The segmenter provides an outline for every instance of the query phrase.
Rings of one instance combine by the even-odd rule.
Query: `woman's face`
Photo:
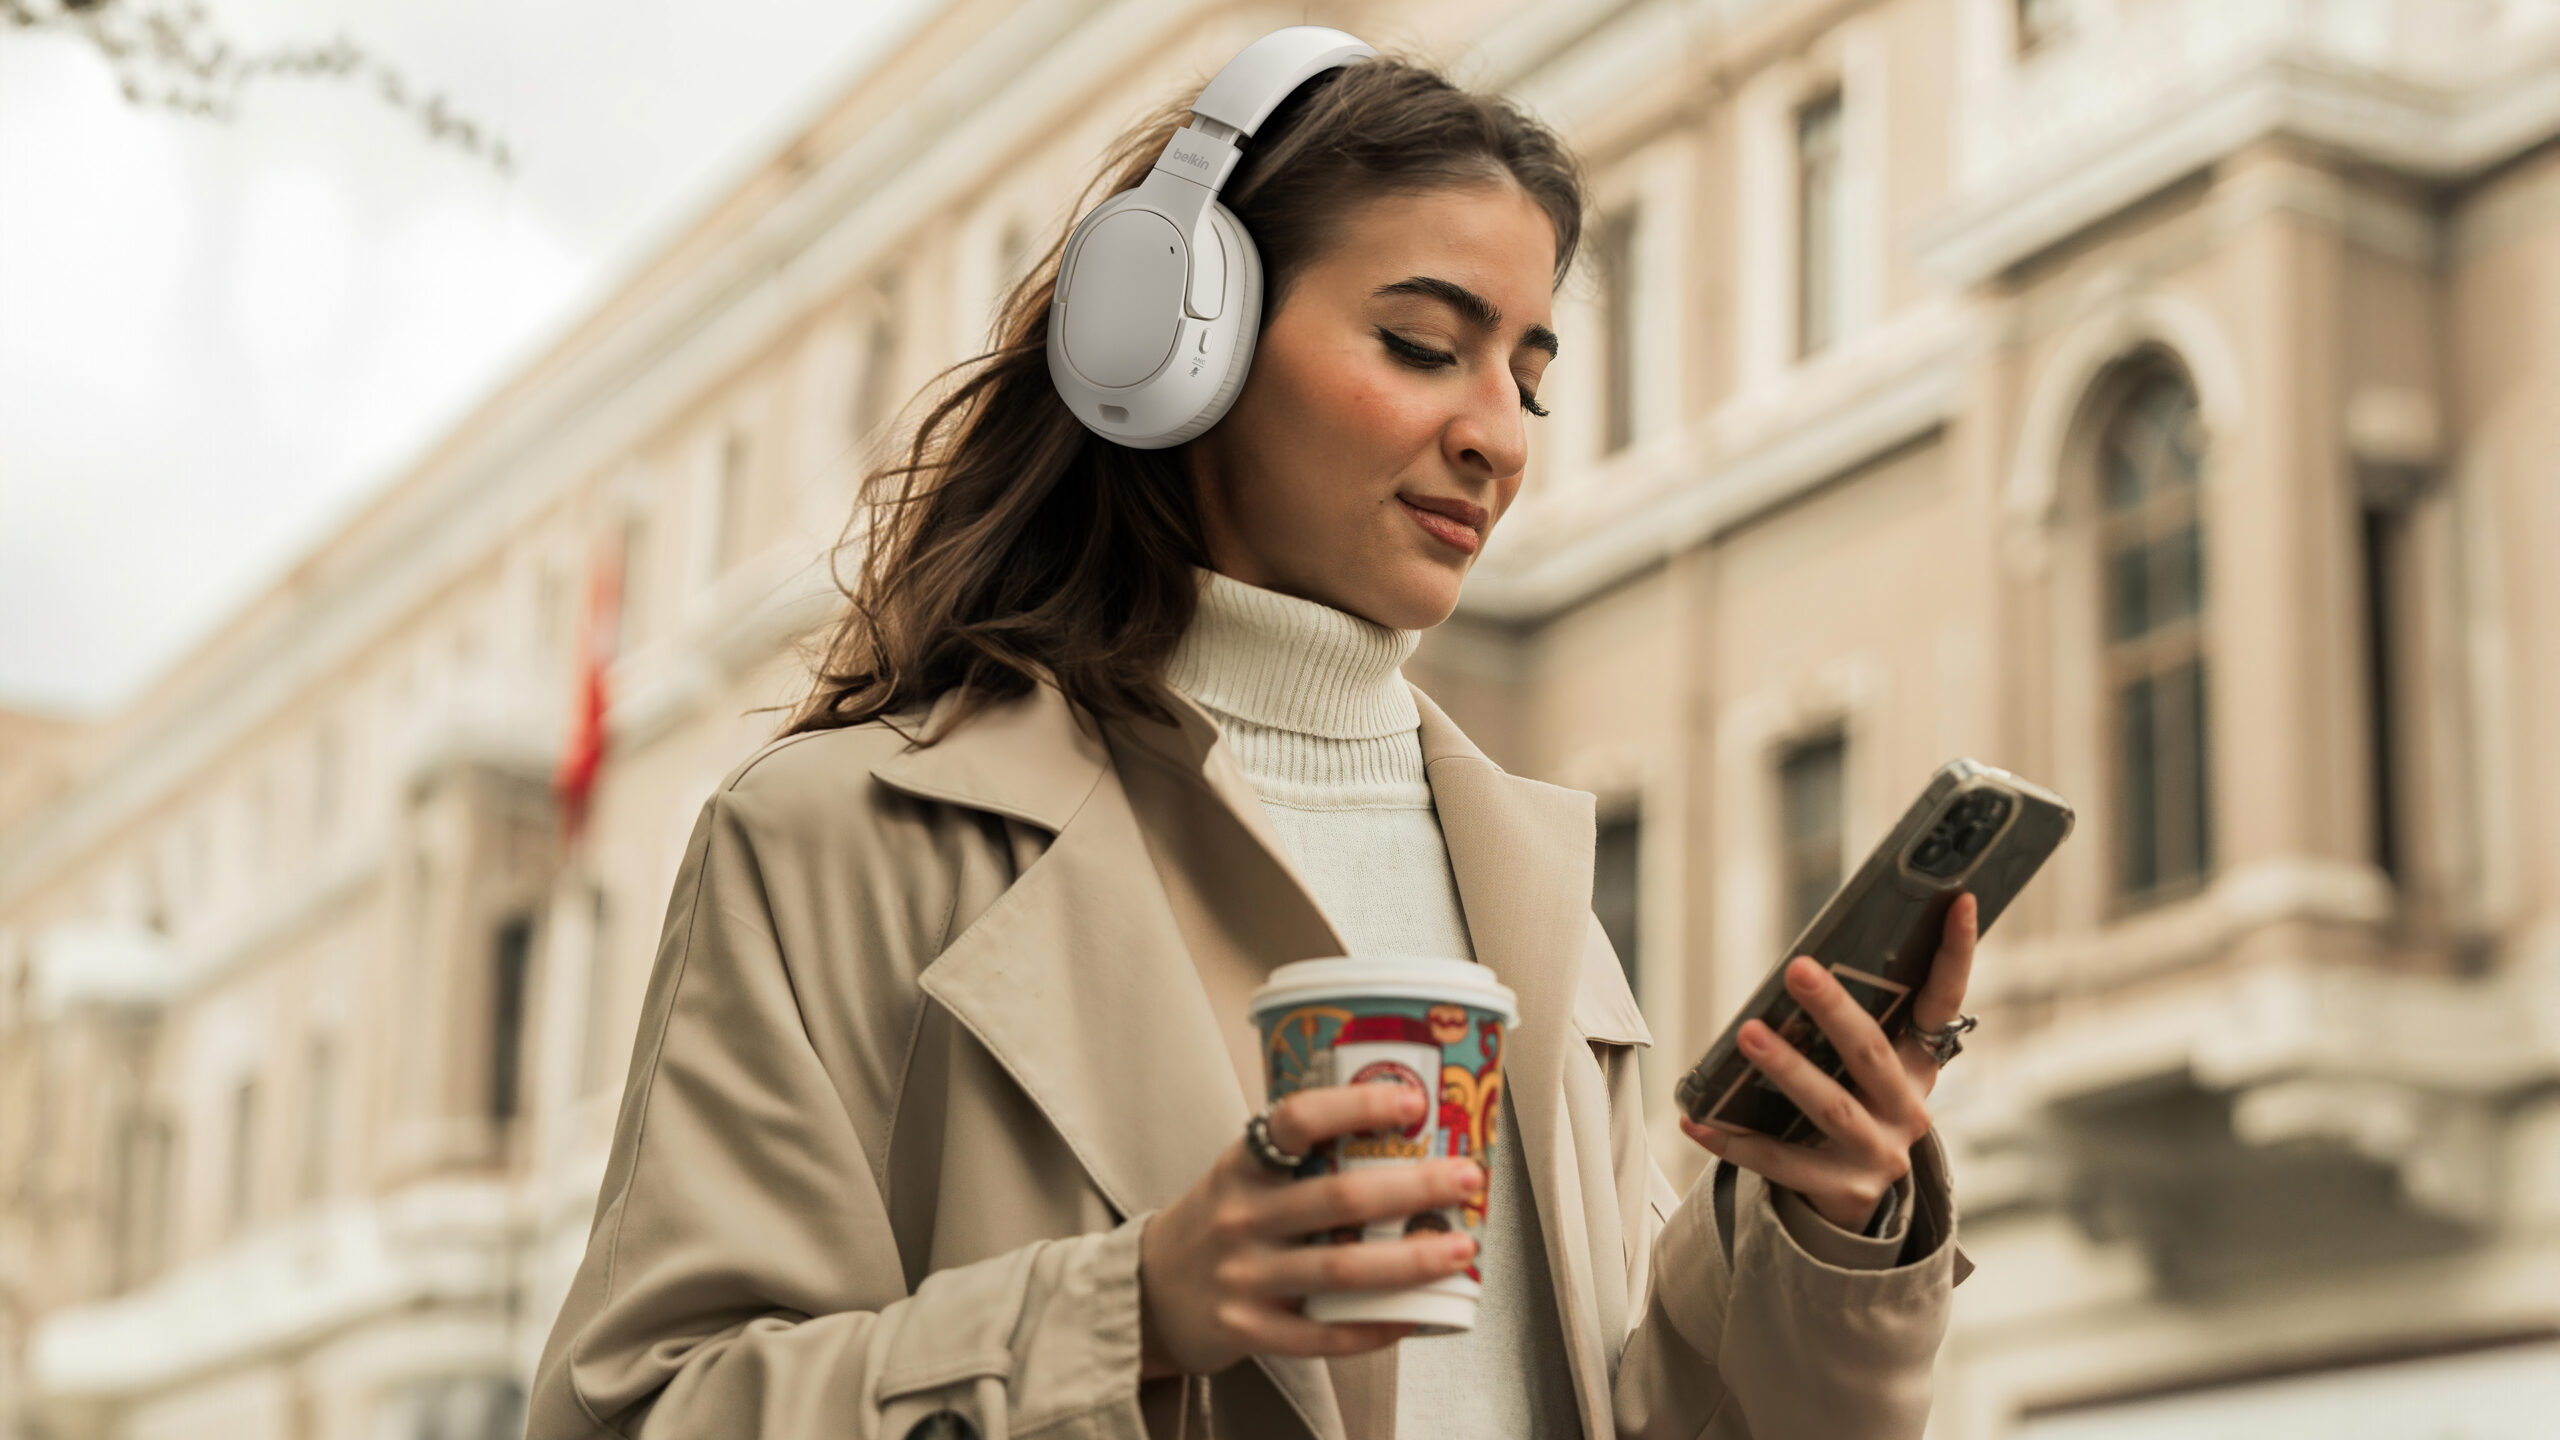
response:
[[[1396,629],[1426,629],[1449,617],[1474,556],[1517,494],[1527,458],[1529,408],[1557,346],[1552,327],[1553,229],[1545,214],[1517,184],[1503,180],[1376,199],[1353,211],[1336,246],[1304,269],[1260,336],[1247,380],[1227,416],[1187,447],[1213,568],[1237,580],[1324,603]]]

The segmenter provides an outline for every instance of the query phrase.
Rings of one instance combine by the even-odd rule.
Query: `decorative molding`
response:
[[[2037,526],[2049,523],[2061,489],[2061,476],[2071,437],[2092,386],[2110,367],[2149,344],[2172,353],[2192,378],[2207,433],[2219,441],[2244,433],[2248,410],[2238,354],[2207,304],[2174,288],[2136,288],[2129,277],[2110,273],[2090,288],[2084,315],[2070,326],[2034,381],[2020,423],[2014,461],[2004,489],[2005,508],[2016,522]]]
[[[499,1182],[447,1182],[418,1185],[377,1199],[340,1205],[258,1233],[118,1298],[54,1311],[38,1322],[29,1342],[29,1368],[36,1387],[57,1401],[132,1397],[196,1375],[297,1348],[365,1320],[428,1305],[503,1300],[513,1279],[508,1259],[518,1227],[509,1193]]]
[[[2467,980],[2310,961],[2201,975],[2190,983],[2049,1022],[2018,1039],[1984,1046],[1979,1066],[1949,1081],[1937,1110],[1961,1147],[1994,1161],[1989,1209],[2037,1208],[2067,1196],[2145,1237],[2155,1262],[2175,1264],[2179,1247],[2214,1243],[2159,1209],[2162,1194],[2177,1194],[2176,1211],[2218,1186],[2262,1182],[2282,1171],[2318,1176],[2316,1156],[2346,1156],[2394,1175],[2389,1214],[2323,1216],[2322,1224],[2409,1226],[2416,1217],[2473,1231],[2500,1224],[2519,1198],[2504,1179],[2509,1150],[2535,1143],[2513,1101],[2560,1085],[2560,962],[2516,965],[2489,979]],[[2156,1114],[2127,1131],[2177,1120],[2184,1163],[2110,1148],[2121,1115]],[[2228,1133],[2199,1132],[2179,1096],[2222,1096],[2230,1106]]]
[[[2370,864],[2297,854],[2223,868],[2201,894],[2088,930],[2015,941],[1988,940],[1974,990],[1985,1001],[2018,1003],[2082,997],[2123,987],[2213,960],[2250,932],[2272,924],[2298,921],[2368,928],[2389,920],[2395,905],[2391,882]]]
[[[2527,37],[2502,57],[2509,68],[2474,84],[2443,86],[2291,55],[2262,56],[2194,75],[2141,104],[2087,126],[2022,165],[2003,166],[1998,182],[1961,193],[1946,212],[1912,237],[1922,268],[1951,286],[1976,285],[2126,208],[2129,204],[2269,136],[2286,135],[2329,147],[2365,162],[2436,181],[2473,175],[2560,131],[2560,44],[2547,34]]]

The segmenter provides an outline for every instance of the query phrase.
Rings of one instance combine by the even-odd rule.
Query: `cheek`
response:
[[[1330,447],[1345,456],[1361,456],[1382,467],[1400,467],[1416,449],[1429,447],[1442,421],[1430,393],[1417,377],[1386,362],[1344,355],[1336,363],[1310,369],[1299,378],[1304,411],[1328,436]]]

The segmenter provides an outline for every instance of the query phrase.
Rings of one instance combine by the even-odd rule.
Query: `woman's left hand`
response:
[[[1910,1171],[1909,1149],[1931,1128],[1925,1102],[1939,1074],[1920,1034],[1952,1022],[1961,1010],[1978,933],[1976,900],[1968,893],[1951,905],[1929,979],[1914,1000],[1911,1025],[1896,1042],[1887,1042],[1880,1026],[1817,961],[1801,955],[1789,962],[1786,988],[1844,1059],[1856,1089],[1843,1087],[1757,1018],[1745,1022],[1739,1037],[1744,1055],[1809,1117],[1825,1138],[1813,1144],[1796,1144],[1714,1128],[1680,1117],[1682,1130],[1708,1151],[1800,1193],[1825,1219],[1847,1231],[1863,1231],[1886,1193]]]

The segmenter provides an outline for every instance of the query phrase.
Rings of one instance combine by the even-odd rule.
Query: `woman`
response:
[[[1818,1149],[1688,1131],[1723,1161],[1683,1200],[1647,1153],[1635,1049],[1651,1041],[1591,910],[1592,797],[1504,774],[1397,672],[1420,633],[1450,615],[1471,560],[1516,495],[1584,200],[1573,161],[1534,121],[1413,65],[1381,59],[1308,81],[1268,119],[1223,194],[1263,254],[1265,322],[1244,388],[1220,423],[1176,450],[1136,451],[1090,437],[1051,391],[1044,351],[1057,252],[1009,299],[1000,346],[924,419],[907,463],[880,477],[860,576],[807,703],[705,806],[674,890],[590,1245],[538,1371],[530,1435],[907,1435],[961,1422],[990,1437],[1917,1436],[1958,1258],[1944,1165],[1922,1106],[1935,1069],[1912,1040],[1900,1052],[1808,961],[1796,990],[1857,1069],[1851,1094],[1760,1027],[1748,1050],[1828,1131]],[[1273,966],[1303,957],[1400,951],[1485,962],[1519,995],[1503,1134],[1489,1175],[1472,1160],[1292,1183],[1238,1138],[1264,1097],[1246,996]],[[1405,1326],[1315,1324],[1297,1310],[1311,1290],[1404,1286],[1476,1263],[1486,1286],[1475,1330],[1400,1346]],[[1267,1113],[1280,1151],[1417,1118],[1421,1098],[1397,1086],[1301,1091]],[[1454,1203],[1489,1182],[1486,1243],[1421,1231],[1396,1244],[1296,1248],[1289,1237]],[[1969,906],[1958,906],[1921,1018],[1953,1018],[1971,953]],[[1187,106],[1134,131],[1109,172],[1114,192],[1138,183]]]

